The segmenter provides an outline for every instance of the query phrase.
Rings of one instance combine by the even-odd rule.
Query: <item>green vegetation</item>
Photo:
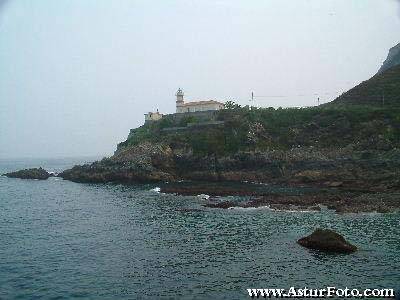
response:
[[[174,148],[183,147],[192,149],[194,154],[201,155],[228,155],[243,151],[287,150],[294,148],[311,147],[315,149],[336,149],[349,147],[353,150],[387,150],[400,148],[400,108],[388,107],[359,106],[355,105],[347,106],[323,106],[311,108],[290,108],[284,109],[243,107],[232,102],[223,110],[217,112],[217,121],[224,121],[224,125],[201,126],[184,130],[172,130],[176,127],[184,127],[188,124],[198,122],[194,117],[185,117],[179,121],[166,117],[160,121],[144,125],[136,129],[132,130],[127,140],[119,145],[119,147],[134,145],[147,141],[168,143]]]
[[[193,116],[189,116],[182,118],[182,119],[179,123],[179,127],[185,127],[189,124],[199,123],[198,122],[198,120]]]

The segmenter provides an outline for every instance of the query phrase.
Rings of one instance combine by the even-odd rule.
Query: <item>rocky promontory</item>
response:
[[[244,205],[248,207],[269,206],[276,209],[309,208],[317,210],[320,205],[325,205],[339,213],[360,212],[391,212],[399,209],[400,177],[400,108],[396,106],[379,107],[373,106],[328,106],[308,108],[293,108],[283,109],[242,107],[233,103],[227,103],[226,109],[210,113],[213,123],[197,117],[183,114],[178,118],[173,115],[165,115],[162,119],[131,130],[127,140],[119,144],[114,155],[88,165],[76,166],[61,173],[59,177],[76,182],[93,182],[97,183],[114,182],[120,183],[159,182],[162,192],[189,195],[229,196],[233,195],[251,197]],[[259,188],[268,186],[277,188],[271,189]]]
[[[40,167],[41,168],[37,168],[25,169],[14,172],[3,174],[5,176],[11,178],[30,179],[45,180],[54,175],[47,172],[47,171]]]
[[[175,179],[172,171],[174,166],[174,162],[172,158],[172,151],[168,146],[159,144],[146,143],[133,147],[128,147],[118,152],[113,156],[109,158],[105,158],[100,161],[85,165],[77,166],[62,172],[58,176],[71,181],[86,183],[97,183],[116,182],[127,183],[171,181]]]

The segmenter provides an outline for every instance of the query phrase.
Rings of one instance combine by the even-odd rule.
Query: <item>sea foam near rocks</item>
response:
[[[160,193],[161,189],[160,187],[156,187],[150,190],[150,191],[158,193]]]

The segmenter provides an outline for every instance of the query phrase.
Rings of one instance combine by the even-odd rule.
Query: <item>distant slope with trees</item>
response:
[[[388,106],[393,106],[400,107],[400,64],[380,73],[377,74],[370,79],[362,83],[343,94],[333,101],[327,104],[328,106],[337,105],[351,105]]]
[[[386,59],[381,67],[378,72],[378,74],[382,73],[391,68],[396,66],[400,65],[400,42],[399,44],[390,49],[389,52],[387,59]]]

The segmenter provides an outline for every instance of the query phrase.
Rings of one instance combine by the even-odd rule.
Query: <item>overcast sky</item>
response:
[[[241,104],[248,104],[251,92],[255,92],[257,105],[279,107],[316,105],[318,94],[322,102],[330,101],[337,95],[374,75],[386,57],[389,48],[400,42],[400,4],[394,0],[257,0],[248,1],[222,0],[170,0],[149,1],[99,0],[0,0],[0,158],[15,157],[54,157],[92,155],[109,155],[114,151],[117,143],[126,139],[129,129],[142,125],[144,112],[158,110],[163,113],[172,113],[175,109],[175,91],[180,87],[184,89],[188,100],[234,100]]]

